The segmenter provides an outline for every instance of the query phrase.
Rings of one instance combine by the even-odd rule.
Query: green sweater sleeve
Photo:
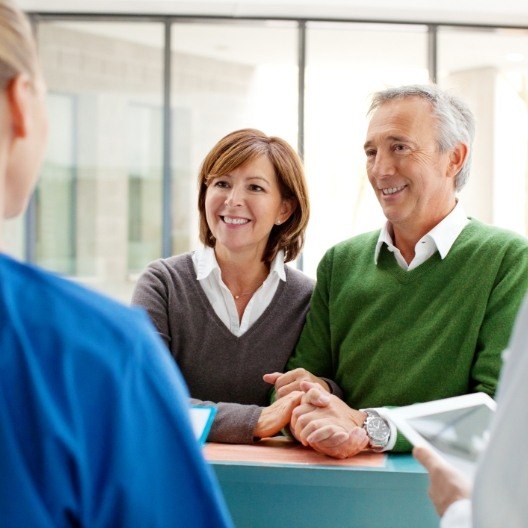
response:
[[[487,306],[478,337],[474,363],[471,370],[472,392],[484,392],[493,397],[495,393],[500,371],[502,364],[501,355],[507,344],[517,312],[520,306],[525,293],[528,289],[528,246],[522,240],[518,239],[511,243],[511,247],[504,254],[493,288],[490,293]]]

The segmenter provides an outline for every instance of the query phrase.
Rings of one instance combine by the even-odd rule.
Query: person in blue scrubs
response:
[[[68,526],[105,527],[230,527],[231,521],[213,474],[204,460],[192,430],[187,407],[188,394],[179,372],[142,311],[128,308],[37,268],[23,264],[0,252],[0,527],[64,527]],[[22,213],[35,183],[43,156],[47,133],[45,90],[28,21],[10,0],[0,0],[0,208],[0,221]]]

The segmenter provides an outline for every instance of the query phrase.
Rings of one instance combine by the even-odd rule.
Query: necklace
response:
[[[233,296],[235,300],[239,300],[241,297],[251,295],[255,293],[260,287],[262,285],[261,283],[258,287],[251,291],[247,292],[243,292],[235,295],[234,293]]]

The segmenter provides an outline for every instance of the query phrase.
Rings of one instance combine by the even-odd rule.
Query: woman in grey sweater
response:
[[[138,281],[132,303],[145,307],[185,377],[194,403],[214,403],[217,412],[209,437],[210,441],[233,443],[250,443],[259,438],[274,435],[288,423],[293,409],[299,402],[300,393],[296,392],[268,406],[269,385],[261,379],[265,373],[282,371],[295,346],[308,310],[313,281],[285,263],[294,260],[301,250],[309,214],[308,194],[302,163],[295,151],[283,140],[252,129],[243,129],[229,134],[218,142],[205,158],[200,171],[198,205],[200,217],[200,238],[204,246],[194,252],[158,260],[150,264]]]

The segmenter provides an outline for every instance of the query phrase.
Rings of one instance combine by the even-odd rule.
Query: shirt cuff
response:
[[[390,420],[385,412],[385,408],[381,407],[382,408],[378,408],[366,409],[367,410],[372,410],[377,412],[388,424],[390,428],[390,436],[389,441],[385,447],[380,451],[384,452],[387,451],[391,451],[394,447],[396,443],[397,437],[397,429],[394,424]]]
[[[440,522],[440,528],[471,528],[472,524],[471,505],[471,501],[468,499],[462,499],[452,503],[445,512]]]

